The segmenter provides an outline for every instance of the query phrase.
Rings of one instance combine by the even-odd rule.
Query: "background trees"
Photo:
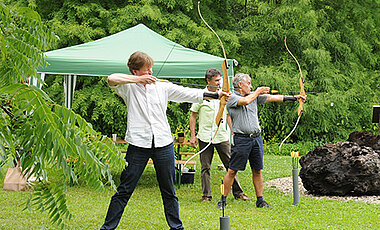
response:
[[[293,141],[301,140],[311,140],[330,141],[344,138],[354,130],[368,130],[375,131],[376,126],[371,123],[371,106],[379,102],[379,50],[379,20],[378,1],[315,1],[311,0],[289,1],[251,1],[203,0],[201,4],[202,13],[211,26],[217,31],[225,45],[228,58],[235,58],[240,64],[234,68],[236,72],[246,72],[252,76],[254,86],[265,85],[273,89],[293,91],[299,90],[297,66],[285,50],[283,40],[287,36],[288,45],[301,64],[305,77],[305,87],[307,91],[322,92],[328,93],[309,97],[300,126],[292,137]],[[129,1],[96,1],[62,0],[53,2],[44,0],[27,1],[19,0],[12,5],[29,6],[38,12],[45,23],[60,38],[54,48],[60,48],[94,40],[121,31],[142,22],[155,31],[184,46],[221,56],[220,47],[215,37],[201,22],[197,12],[197,1],[178,0],[168,1],[157,0]],[[73,109],[94,125],[95,129],[107,135],[114,133],[124,135],[126,115],[120,100],[115,99],[102,78],[82,78],[76,91]],[[261,123],[265,139],[275,141],[283,138],[291,129],[296,119],[296,105],[271,104],[265,105],[261,111]],[[187,120],[189,105],[169,106],[170,113],[180,115],[170,118],[173,129]],[[61,100],[60,92],[61,79],[48,78],[46,91],[57,101]],[[101,95],[94,94],[101,88],[103,89]],[[184,80],[200,83],[204,80]],[[107,109],[112,109],[118,113],[114,115]]]

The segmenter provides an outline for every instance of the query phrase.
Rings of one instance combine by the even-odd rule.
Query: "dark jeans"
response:
[[[167,146],[158,148],[143,148],[131,145],[129,145],[125,159],[128,163],[128,164],[121,174],[120,183],[116,193],[112,196],[105,221],[101,229],[115,229],[118,225],[125,208],[144,170],[148,160],[152,158],[156,172],[156,176],[158,181],[161,194],[163,200],[165,216],[170,229],[183,229],[182,223],[179,216],[179,208],[178,199],[175,194],[174,184],[175,174],[174,149],[172,144]]]

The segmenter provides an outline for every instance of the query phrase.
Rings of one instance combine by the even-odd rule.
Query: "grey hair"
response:
[[[232,83],[235,90],[238,90],[239,88],[239,87],[238,83],[241,82],[243,83],[245,81],[251,78],[250,77],[248,74],[240,73],[236,73],[232,80]]]

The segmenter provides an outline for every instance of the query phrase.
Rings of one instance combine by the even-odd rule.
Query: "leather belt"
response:
[[[255,138],[260,136],[260,133],[248,134],[234,133],[235,136],[247,137],[251,138]]]

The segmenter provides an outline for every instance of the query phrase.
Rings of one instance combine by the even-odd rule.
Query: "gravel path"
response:
[[[300,196],[312,197],[313,198],[319,199],[324,198],[336,200],[347,200],[345,201],[351,200],[376,204],[380,204],[380,196],[343,196],[345,197],[337,196],[317,196],[309,194],[303,186],[301,179],[302,178],[298,178],[299,184],[299,188]],[[269,188],[279,189],[282,192],[286,194],[292,194],[293,187],[292,182],[292,178],[290,177],[286,177],[284,178],[280,178],[274,179],[265,183],[265,185]]]

